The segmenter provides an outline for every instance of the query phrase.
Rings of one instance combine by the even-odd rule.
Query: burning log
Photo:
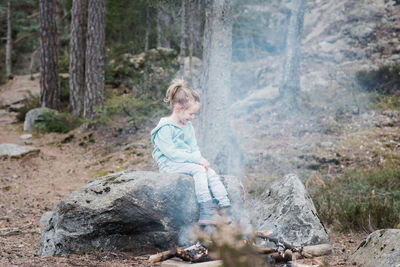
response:
[[[202,262],[211,260],[208,254],[208,249],[200,244],[201,243],[198,243],[194,245],[184,249],[178,248],[176,250],[176,256],[186,261],[195,262]]]
[[[271,233],[271,232],[267,230],[268,231],[257,231],[257,237],[261,238],[265,240],[270,241],[274,243],[278,246],[278,250],[280,247],[284,249],[289,249],[293,251],[295,253],[298,248],[286,242],[282,241],[281,241],[277,238],[269,236]]]

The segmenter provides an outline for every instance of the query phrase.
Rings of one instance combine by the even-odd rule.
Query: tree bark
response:
[[[209,0],[206,5],[205,13],[206,17],[204,33],[203,60],[202,102],[201,118],[200,143],[202,150],[202,154],[208,159],[210,163],[215,164],[220,172],[229,173],[238,173],[240,153],[230,125],[229,107],[231,103],[230,97],[231,83],[232,32],[232,0]]]
[[[86,56],[85,73],[86,88],[84,102],[84,116],[92,119],[95,114],[95,106],[102,105],[104,98],[104,73],[105,51],[105,15],[106,5],[105,0],[89,0],[88,9],[88,19]]]
[[[11,9],[11,3],[9,0],[8,4],[7,15],[7,34],[6,53],[5,63],[6,67],[6,75],[10,80],[12,77],[12,63],[11,59],[12,43],[12,30]]]
[[[70,91],[70,101],[72,113],[79,116],[83,115],[84,107],[85,85],[85,64],[86,42],[86,24],[87,0],[74,0],[73,3],[71,17],[70,49],[70,58],[69,71],[70,77],[69,81]]]
[[[58,64],[57,41],[57,33],[56,22],[54,16],[55,13],[54,0],[40,0],[39,4],[40,14],[40,63],[41,79],[40,86],[41,84],[40,96],[41,106],[55,109],[59,109],[59,98],[58,75]]]
[[[193,40],[194,30],[193,19],[189,19],[189,68],[188,83],[191,88],[193,88],[193,79],[192,71],[193,63],[192,65],[193,51]],[[189,12],[189,18],[193,18],[194,13],[193,8],[194,10],[194,2],[191,0],[189,0],[189,8],[188,6]]]
[[[62,0],[55,0],[55,16],[57,31],[57,46],[58,54],[61,55],[61,19],[62,21],[61,14],[61,5],[60,1]]]
[[[162,1],[159,1],[157,7],[157,47],[159,47],[170,48],[171,46],[170,42],[171,20],[170,15],[171,17],[171,9],[170,5],[166,2]]]
[[[300,72],[301,44],[303,29],[304,17],[304,13],[306,8],[306,4],[305,0],[293,0],[292,7],[288,29],[287,39],[286,44],[286,53],[282,79],[280,90],[280,97],[291,107],[297,108],[297,99],[300,92]]]
[[[157,42],[156,47],[159,48],[161,47],[161,37],[162,33],[161,26],[161,12],[162,12],[160,8],[160,2],[157,8],[157,23],[156,27],[157,31],[157,35],[156,42]]]
[[[181,3],[181,12],[180,10],[181,16],[181,30],[180,53],[180,74],[181,78],[184,78],[184,66],[185,48],[185,41],[186,37],[185,28],[185,20],[186,16],[185,13],[186,9],[186,5],[185,4],[186,0],[182,0]]]
[[[149,7],[147,2],[146,9],[146,18],[145,16],[146,21],[146,25],[145,40],[145,46],[144,50],[147,52],[149,48],[149,43],[150,27],[150,20]]]

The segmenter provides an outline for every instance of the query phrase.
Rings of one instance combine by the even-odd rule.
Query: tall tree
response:
[[[186,5],[185,4],[186,0],[182,0],[181,3],[181,11],[180,9],[181,17],[181,30],[180,53],[180,75],[183,79],[184,75],[184,67],[185,47],[186,34],[185,29],[185,21],[186,17],[185,13],[186,9]]]
[[[287,39],[286,44],[286,53],[282,79],[280,90],[280,98],[284,100],[288,105],[290,107],[297,107],[297,98],[300,92],[300,73],[301,43],[303,31],[304,15],[306,7],[306,0],[293,0],[292,5],[290,19],[288,27]]]
[[[7,18],[7,34],[6,53],[5,61],[6,69],[6,75],[9,79],[12,78],[12,68],[11,64],[12,64],[11,60],[12,42],[12,28],[11,11],[12,13],[11,5],[11,1],[8,1]]]
[[[149,47],[149,43],[150,27],[150,9],[148,5],[147,3],[145,11],[146,15],[145,17],[146,23],[145,40],[145,46],[144,50],[147,51],[148,51]]]
[[[58,75],[58,64],[57,41],[57,30],[55,18],[54,16],[55,12],[54,0],[39,0],[40,20],[40,67],[41,77],[40,86],[41,84],[40,96],[41,106],[55,109],[59,109],[59,98]]]
[[[230,127],[229,114],[231,82],[232,33],[232,0],[209,0],[206,4],[206,18],[204,32],[203,59],[204,69],[202,85],[202,100],[200,140],[200,144],[202,148],[202,152],[211,163],[215,164],[220,172],[237,172],[239,156],[235,138]]]
[[[189,19],[188,24],[189,22],[189,65],[188,82],[189,86],[193,88],[193,77],[192,70],[193,66],[192,61],[193,55],[193,51],[194,31],[193,19]],[[189,0],[188,5],[188,13],[189,13],[188,17],[192,17],[194,8],[194,2],[193,0]]]
[[[88,18],[87,39],[85,72],[86,88],[84,102],[84,116],[88,118],[93,118],[95,114],[95,106],[103,104],[104,96],[104,73],[105,51],[105,18],[106,4],[105,0],[89,0],[88,5]]]
[[[171,31],[171,30],[167,28],[170,27],[171,21],[171,17],[170,19],[171,13],[171,5],[164,1],[158,1],[157,6],[157,47],[171,48],[170,37],[167,31]]]
[[[57,29],[57,45],[58,53],[60,56],[61,50],[61,13],[61,0],[55,0],[55,17]]]
[[[71,17],[70,51],[70,58],[69,71],[70,77],[69,81],[70,91],[70,101],[72,113],[79,116],[83,115],[85,90],[85,75],[86,31],[86,24],[87,0],[74,0],[73,3]]]

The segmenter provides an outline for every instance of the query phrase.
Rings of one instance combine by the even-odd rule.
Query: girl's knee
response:
[[[193,171],[194,175],[196,174],[200,174],[202,173],[206,174],[206,170],[205,169],[202,165],[197,164],[193,164]]]
[[[207,175],[210,176],[218,176],[214,170],[210,168],[208,168]]]

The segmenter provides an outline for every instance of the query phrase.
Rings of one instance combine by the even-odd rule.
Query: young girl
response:
[[[174,80],[167,91],[165,101],[169,103],[173,113],[168,117],[161,118],[160,122],[151,132],[152,142],[155,148],[152,155],[162,173],[181,173],[191,175],[194,180],[196,196],[200,211],[199,222],[200,225],[207,225],[215,223],[213,219],[215,211],[215,207],[212,196],[218,201],[219,208],[224,210],[230,217],[231,209],[231,204],[227,192],[218,175],[211,169],[208,161],[202,157],[198,147],[193,128],[191,122],[200,108],[200,97],[194,90],[184,87],[183,81],[178,80]]]

